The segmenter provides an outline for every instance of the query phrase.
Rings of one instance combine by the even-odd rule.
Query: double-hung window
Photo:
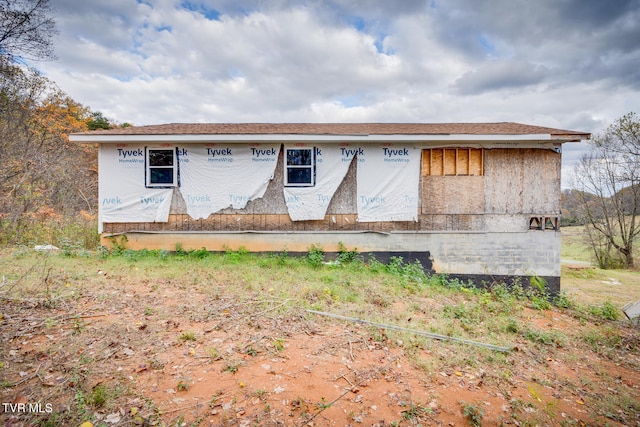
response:
[[[172,147],[162,148],[153,148],[145,147],[145,180],[146,187],[157,187],[164,188],[177,186],[178,178],[178,173],[176,149]]]
[[[285,148],[285,165],[284,178],[285,186],[308,187],[315,185],[315,148],[297,148]]]

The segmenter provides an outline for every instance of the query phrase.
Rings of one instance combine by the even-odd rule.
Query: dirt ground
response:
[[[537,346],[522,337],[511,343],[514,349],[506,354],[433,339],[418,346],[412,337],[365,325],[314,315],[302,309],[279,310],[287,301],[269,295],[268,288],[240,303],[223,293],[214,294],[174,281],[129,280],[104,275],[93,290],[83,287],[71,299],[4,299],[0,322],[2,328],[0,418],[4,426],[49,425],[92,425],[121,426],[148,425],[193,426],[458,426],[463,425],[640,426],[640,357],[637,328],[621,327],[620,352],[575,351],[571,346]],[[555,309],[525,311],[524,317],[541,331],[565,331],[584,326],[584,321]],[[401,317],[410,301],[390,305],[391,316]]]

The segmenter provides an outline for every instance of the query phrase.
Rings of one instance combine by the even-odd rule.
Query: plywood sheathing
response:
[[[357,180],[356,182],[357,166],[357,159],[351,161],[350,165],[343,180],[334,194],[328,207],[327,212],[329,214],[352,214],[355,216],[357,209],[356,202]]]
[[[453,214],[466,215],[484,213],[485,209],[485,181],[483,176],[426,176],[422,178],[422,214]]]
[[[555,151],[538,149],[492,149],[485,151],[485,212],[492,214],[533,214],[560,215],[560,187],[561,155]]]

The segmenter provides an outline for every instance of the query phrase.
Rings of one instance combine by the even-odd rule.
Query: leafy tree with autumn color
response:
[[[54,83],[26,65],[26,60],[46,60],[54,58],[52,38],[56,31],[48,0],[0,0],[0,158],[2,162],[0,169],[0,243],[59,243],[71,227],[84,233],[84,246],[90,245],[96,234],[94,225],[97,197],[97,163],[95,147],[69,143],[68,133],[88,130],[100,118],[99,126],[111,126],[101,113],[93,113],[86,107],[76,102],[58,88]]]
[[[93,215],[97,202],[97,163],[95,147],[69,143],[68,133],[88,130],[88,123],[93,117],[89,109],[71,99],[52,82],[33,70],[13,64],[0,56],[0,156],[2,163],[0,170],[0,241],[11,243],[31,241],[48,236],[35,236],[33,224],[39,224],[41,230],[45,230],[44,223],[49,221],[52,231],[60,231],[64,222],[77,217],[84,211],[87,218]]]

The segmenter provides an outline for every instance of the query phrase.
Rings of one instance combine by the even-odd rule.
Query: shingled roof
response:
[[[149,135],[550,135],[552,139],[561,139],[567,141],[577,141],[591,138],[589,133],[530,125],[511,122],[501,122],[497,123],[178,123],[128,127],[84,132],[73,134],[86,136]]]

